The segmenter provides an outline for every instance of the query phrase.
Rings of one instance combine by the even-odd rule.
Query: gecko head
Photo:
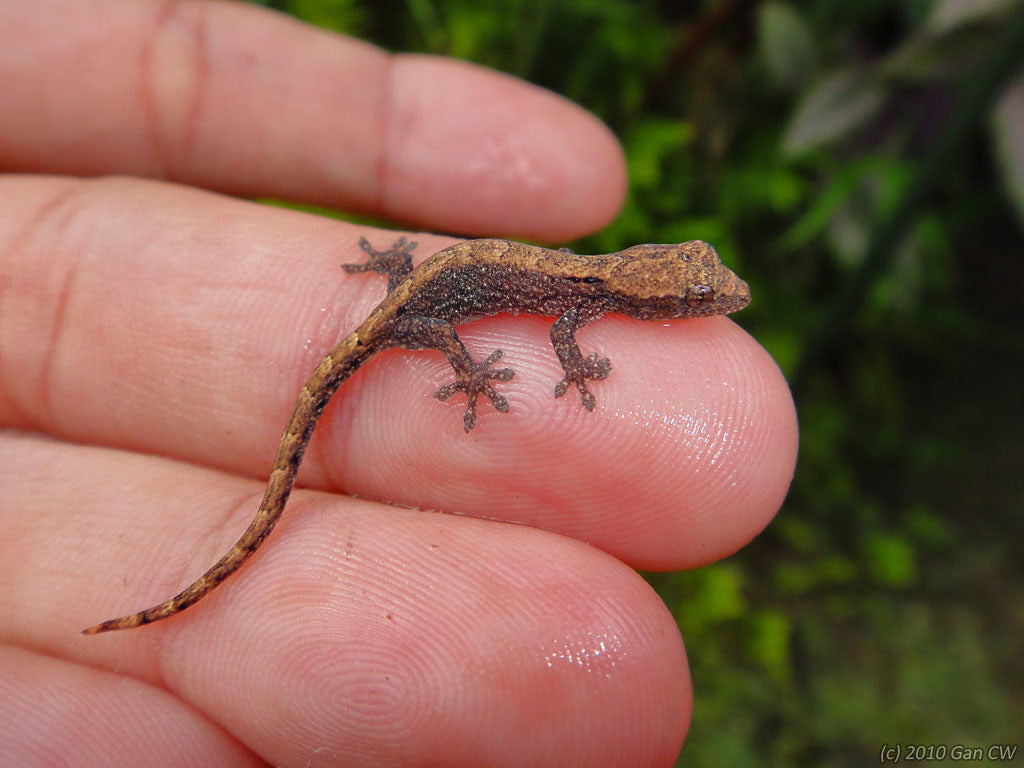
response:
[[[746,283],[722,263],[713,247],[702,241],[690,241],[685,243],[670,245],[640,245],[622,252],[623,260],[614,270],[614,277],[607,281],[608,287],[621,295],[629,295],[637,307],[624,313],[648,319],[702,316],[735,312],[745,307],[750,302],[750,290]],[[610,286],[614,282],[621,284],[617,289]]]

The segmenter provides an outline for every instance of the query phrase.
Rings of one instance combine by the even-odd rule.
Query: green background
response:
[[[751,285],[755,302],[735,319],[771,351],[792,384],[801,426],[800,458],[792,490],[774,524],[747,548],[723,562],[693,572],[646,575],[674,612],[688,647],[695,691],[694,718],[679,764],[746,766],[861,766],[877,762],[883,743],[983,746],[1024,742],[1024,503],[1021,303],[1024,200],[1024,5],[998,0],[819,0],[815,2],[567,0],[433,1],[281,0],[259,3],[396,51],[430,52],[472,60],[552,89],[596,113],[618,134],[627,151],[631,192],[622,214],[604,231],[572,245],[581,252],[609,252],[634,243],[707,239]]]

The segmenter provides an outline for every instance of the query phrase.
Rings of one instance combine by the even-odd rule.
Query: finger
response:
[[[273,764],[300,764],[314,752],[350,764],[668,765],[677,752],[689,718],[690,697],[685,655],[674,621],[650,587],[630,569],[590,546],[534,529],[302,492],[277,534],[239,574],[187,612],[153,626],[100,637],[82,637],[77,629],[103,615],[159,598],[229,543],[260,491],[260,483],[161,459],[7,433],[0,438],[3,479],[0,593],[0,632],[8,642],[104,667],[166,688]],[[209,531],[199,541],[181,531],[198,527]],[[125,524],[127,509],[138,523]]]
[[[447,231],[508,234],[547,240],[567,240],[597,229],[616,215],[625,193],[625,172],[621,150],[608,129],[588,113],[552,93],[468,63],[423,56],[392,56],[366,43],[321,31],[274,13],[240,3],[51,0],[45,3],[9,4],[0,18],[0,79],[6,84],[0,97],[0,166],[13,170],[79,174],[130,173],[170,179],[246,196],[274,196],[369,212]]]
[[[7,401],[0,401],[0,415],[7,423],[71,439],[157,453],[264,478],[301,384],[329,348],[363,320],[385,291],[383,278],[342,274],[337,263],[362,260],[355,243],[366,230],[163,185],[128,180],[91,183],[39,180],[9,185],[7,257],[1,267],[8,284],[0,326],[0,372]],[[548,320],[503,317],[467,325],[461,334],[478,360],[500,347],[516,377],[500,386],[512,405],[507,415],[482,406],[479,426],[468,436],[463,433],[460,402],[439,403],[430,396],[452,376],[439,352],[390,352],[379,356],[347,382],[323,416],[299,477],[302,484],[420,507],[528,523],[584,539],[642,568],[672,568],[708,562],[741,547],[769,521],[786,493],[795,458],[796,432],[791,398],[778,370],[759,346],[727,319],[712,318],[664,326],[608,317],[583,331],[580,344],[612,359],[612,375],[593,386],[600,406],[591,414],[567,397],[553,399],[553,386],[562,376],[547,339]],[[421,237],[419,259],[446,242]]]
[[[0,646],[0,757],[7,766],[53,765],[100,766],[120,765],[157,766],[209,765],[242,767],[262,764],[246,749],[203,716],[164,691],[147,684],[102,671],[9,646]]]

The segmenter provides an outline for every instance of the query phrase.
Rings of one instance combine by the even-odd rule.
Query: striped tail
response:
[[[184,610],[201,599],[245,563],[273,530],[283,511],[293,486],[300,463],[318,419],[330,399],[345,380],[350,376],[372,355],[356,332],[343,339],[318,366],[303,387],[281,440],[263,499],[256,515],[244,533],[223,557],[193,583],[174,597],[143,611],[97,624],[82,631],[83,635],[93,635],[105,632],[132,628],[165,619]]]

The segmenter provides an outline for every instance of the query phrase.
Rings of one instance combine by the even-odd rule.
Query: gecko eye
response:
[[[684,298],[688,306],[695,309],[713,301],[715,292],[711,286],[700,284],[689,286]]]

